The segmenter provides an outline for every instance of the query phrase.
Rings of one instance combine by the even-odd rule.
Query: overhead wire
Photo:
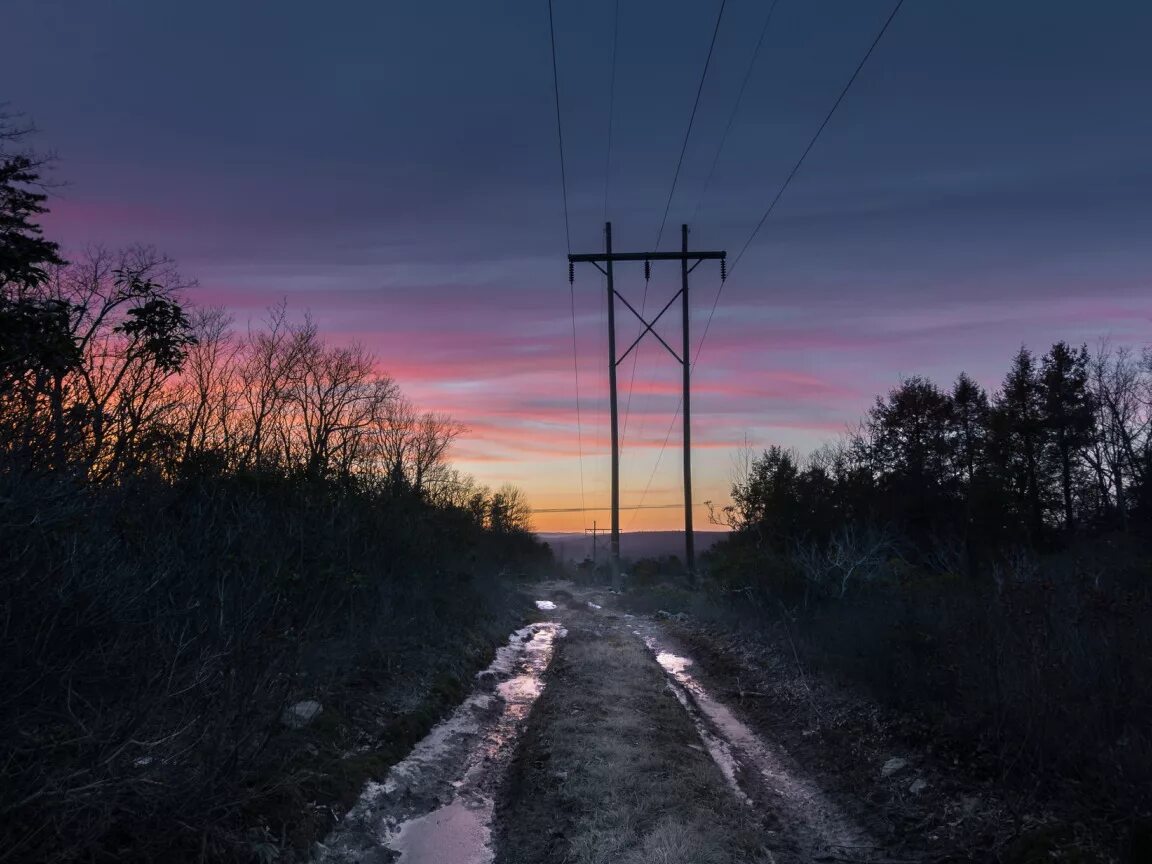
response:
[[[610,73],[607,134],[606,139],[603,220],[608,222],[611,179],[611,173],[614,125],[614,115],[619,27],[620,0],[615,0],[613,14],[613,28]],[[597,356],[603,358],[606,340],[602,331]],[[594,430],[594,440],[598,442],[603,429],[602,423],[598,422]],[[600,292],[601,313],[603,314],[605,306],[605,292]],[[599,368],[604,369],[606,365],[597,364]]]
[[[876,35],[812,137],[742,247],[729,269],[729,274],[735,268],[771,214],[802,166],[854,83],[904,3],[904,0],[897,0],[883,25]]]
[[[737,118],[748,85],[771,24],[779,0],[772,0],[741,83],[736,100],[718,144],[707,176],[690,223],[696,223],[701,208],[713,181],[720,159],[731,131]]]
[[[726,6],[727,0],[721,0],[709,46],[692,107],[662,219],[658,231],[654,249],[659,251],[659,245],[665,228],[689,141],[707,77]],[[621,447],[626,436],[637,366],[642,346],[637,345],[633,358],[621,434]],[[650,281],[646,278],[641,304],[641,315],[646,311],[646,300]]]
[[[680,504],[656,504],[652,505],[628,506],[619,507],[620,510],[655,509],[678,509],[683,506]],[[576,508],[533,508],[532,513],[558,513],[581,512]],[[590,512],[602,512],[607,511],[611,508],[605,507],[601,508],[590,508]]]
[[[904,0],[897,0],[885,21],[805,148],[779,188],[727,271],[730,276],[771,214],[803,164],[861,72],[903,5]],[[726,282],[722,281],[714,300],[692,363],[691,372],[695,370]],[[647,485],[640,499],[642,506],[666,448],[682,405],[682,398],[674,414]]]
[[[701,76],[683,142],[661,223],[654,248],[658,250],[676,188],[688,144],[706,80],[726,5],[726,0],[722,0],[718,12],[705,63]]]
[[[690,222],[695,223],[713,180],[722,154],[731,131],[735,124],[745,93],[770,27],[779,0],[772,0],[744,75],[734,104],[714,154],[712,162]],[[650,488],[682,407],[681,397],[665,435],[660,451],[640,500],[642,504]],[[635,512],[629,527],[635,522]]]
[[[550,39],[554,97],[559,154],[566,243],[569,255],[571,252],[571,238],[565,161],[564,154],[563,129],[559,90],[557,56],[554,21],[553,0],[548,0],[549,35]],[[586,512],[582,436],[582,422],[580,398],[578,351],[574,286],[570,277],[570,301],[573,361],[578,431],[578,460],[581,495],[581,513]]]

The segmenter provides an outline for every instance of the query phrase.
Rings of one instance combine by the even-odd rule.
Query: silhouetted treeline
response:
[[[806,659],[863,683],[899,705],[929,712],[939,729],[986,742],[1026,781],[1035,769],[1060,769],[1091,785],[1097,803],[1145,801],[1152,773],[1152,630],[1152,547],[1148,531],[1152,505],[1152,355],[1104,345],[1094,352],[1058,342],[1040,357],[1022,347],[992,395],[963,373],[948,390],[922,377],[909,378],[875,403],[855,432],[805,458],[779,446],[749,457],[732,490],[733,504],[712,514],[735,532],[710,553],[710,572],[732,608],[779,624],[782,615]]]
[[[366,350],[326,344],[309,320],[293,323],[281,306],[264,323],[237,330],[221,310],[191,308],[185,300],[188,284],[170,261],[145,248],[89,252],[68,263],[36,223],[45,206],[36,157],[22,152],[12,118],[0,118],[0,682],[0,861],[270,860],[324,826],[323,805],[355,793],[372,768],[363,752],[388,754],[420,733],[511,624],[504,578],[547,563],[549,552],[530,535],[528,504],[516,488],[485,489],[450,467],[448,449],[464,428],[449,417],[415,409]],[[325,707],[316,729],[293,730],[282,721],[286,705],[314,699]]]
[[[722,521],[768,547],[783,551],[810,544],[823,545],[848,525],[900,537],[904,553],[924,559],[958,543],[965,570],[974,571],[996,551],[1021,546],[1045,550],[1063,544],[1074,534],[1146,526],[1152,501],[1152,361],[1128,349],[1102,347],[1096,354],[1059,342],[1039,359],[1025,347],[1016,355],[1002,385],[992,396],[964,373],[947,391],[925,378],[911,377],[876,402],[855,433],[801,460],[794,452],[775,446],[749,462],[733,489],[733,504],[717,514]]]

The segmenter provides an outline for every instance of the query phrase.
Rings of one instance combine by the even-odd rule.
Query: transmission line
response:
[[[904,3],[904,0],[897,0],[890,14],[856,67],[799,158],[795,163],[732,263],[729,268],[729,276],[736,267],[796,176],[824,130],[827,126]],[[704,329],[696,355],[697,359],[707,336],[725,283],[722,282],[717,292]]]
[[[642,509],[646,510],[655,509],[680,509],[682,505],[678,504],[660,504],[656,505],[649,505],[625,507],[620,507],[621,510],[635,510]],[[558,513],[581,512],[576,508],[545,508],[541,509],[533,508],[531,513]],[[591,512],[603,512],[610,508],[591,508]]]
[[[658,250],[674,196],[683,162],[710,65],[726,5],[726,0],[721,0],[705,63],[701,74],[670,190],[658,232],[654,249]],[[626,435],[637,365],[640,353],[639,344],[634,355],[625,407],[622,438]],[[649,285],[646,278],[641,305],[641,315],[646,309],[646,301]]]
[[[742,80],[736,100],[716,150],[712,163],[690,223],[695,223],[712,182],[722,153],[739,112],[745,92],[770,26],[778,0],[772,0],[764,23],[762,27],[751,58]]]
[[[859,75],[861,71],[890,26],[905,1],[897,0],[890,14],[856,67],[799,158],[792,168],[731,265],[729,272],[735,268],[789,186]]]
[[[891,12],[858,64],[797,161],[793,166],[728,270],[731,274],[773,211],[833,116],[903,5],[904,0],[897,0]],[[677,406],[652,472],[640,500],[642,506],[659,465],[683,402]],[[692,364],[694,370],[710,328],[725,282],[721,282],[712,306]]]
[[[722,0],[718,12],[705,64],[703,68],[694,102],[673,179],[662,220],[658,233],[654,249],[658,250],[676,188],[696,114],[699,105],[721,23],[727,0]]]
[[[553,0],[548,0],[549,28],[553,77],[554,100],[558,141],[566,243],[568,252],[571,253],[571,239],[562,125],[558,78],[558,70],[554,23]],[[573,368],[574,372],[578,431],[578,460],[581,495],[581,513],[586,511],[583,462],[582,431],[582,422],[580,402],[578,355],[574,286],[570,276],[570,303],[572,334]]]

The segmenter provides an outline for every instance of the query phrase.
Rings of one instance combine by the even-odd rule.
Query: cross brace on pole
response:
[[[682,225],[682,249],[678,252],[614,252],[612,246],[612,227],[610,222],[605,222],[605,252],[569,254],[569,280],[575,279],[573,265],[577,263],[591,263],[606,276],[607,284],[608,316],[609,386],[611,422],[611,559],[614,586],[620,589],[619,540],[619,449],[618,431],[617,368],[647,334],[653,335],[682,367],[682,383],[684,508],[686,565],[690,581],[695,582],[695,558],[692,507],[691,466],[691,442],[689,328],[689,274],[704,260],[720,260],[721,279],[726,278],[726,251],[692,251],[688,249],[688,225]],[[652,261],[679,261],[681,265],[681,288],[651,320],[647,320],[614,286],[614,264],[618,262],[645,262],[646,272]],[[619,358],[616,351],[615,330],[615,301],[617,297],[645,327]],[[679,354],[654,330],[655,325],[675,302],[678,297],[681,301],[682,321],[682,346]]]

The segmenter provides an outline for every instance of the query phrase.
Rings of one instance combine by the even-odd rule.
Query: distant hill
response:
[[[651,531],[647,532],[629,532],[621,534],[621,558],[634,559],[675,555],[684,559],[684,531]],[[592,556],[593,543],[591,535],[572,533],[557,533],[541,532],[536,536],[550,544],[557,557],[563,561],[579,561]],[[728,531],[695,531],[695,547],[697,556],[728,536]],[[607,533],[596,536],[597,560],[606,562],[609,545],[609,537]]]

